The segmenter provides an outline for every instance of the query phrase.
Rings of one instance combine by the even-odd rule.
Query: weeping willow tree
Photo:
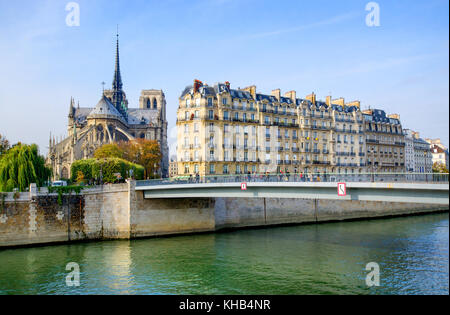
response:
[[[34,144],[30,145],[24,145],[20,143],[10,149],[0,157],[0,191],[7,192],[17,188],[21,191],[25,191],[28,186],[32,183],[36,183],[38,187],[43,186],[44,182],[50,177],[51,173],[50,169],[45,166],[45,161],[43,157],[39,155],[38,147]]]

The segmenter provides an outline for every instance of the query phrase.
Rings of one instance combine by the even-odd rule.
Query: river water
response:
[[[449,213],[375,220],[243,230],[229,232],[125,241],[112,241],[5,250],[0,251],[0,294],[449,294]],[[66,265],[70,262],[78,263],[80,268],[80,287],[70,287],[66,285]],[[367,287],[366,282],[366,264],[376,262],[380,268],[380,286]]]

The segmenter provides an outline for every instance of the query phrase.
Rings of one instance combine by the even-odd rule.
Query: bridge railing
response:
[[[136,186],[174,185],[179,184],[194,184],[217,183],[233,183],[256,182],[383,182],[416,183],[432,183],[449,184],[449,174],[433,173],[360,173],[356,174],[328,173],[281,173],[279,174],[245,174],[223,175],[193,176],[181,176],[173,178],[164,179],[146,180],[137,181]]]

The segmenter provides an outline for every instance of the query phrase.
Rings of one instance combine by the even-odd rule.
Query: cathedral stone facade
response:
[[[70,178],[70,171],[72,163],[77,160],[92,158],[96,149],[105,144],[123,141],[128,141],[138,138],[157,140],[160,146],[162,157],[158,174],[163,177],[168,177],[168,151],[167,136],[166,103],[165,96],[162,90],[142,90],[139,102],[139,108],[129,108],[120,73],[119,50],[119,42],[117,37],[115,68],[113,81],[111,90],[104,90],[100,99],[95,107],[86,108],[75,105],[75,101],[71,97],[68,118],[68,137],[58,142],[50,136],[47,164],[52,167],[54,179],[65,178]]]

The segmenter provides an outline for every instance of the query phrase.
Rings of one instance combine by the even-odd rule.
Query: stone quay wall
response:
[[[60,206],[57,194],[49,194],[43,190],[39,192],[32,186],[29,193],[22,193],[18,195],[8,194],[0,207],[0,248],[90,240],[129,239],[162,235],[169,235],[204,232],[212,232],[232,228],[241,228],[287,224],[312,223],[416,214],[444,211],[448,211],[448,206],[424,204],[345,200],[341,201],[331,200],[285,198],[193,198],[169,199],[144,199],[143,192],[135,190],[135,182],[131,181],[125,184],[111,185],[83,190],[81,194],[64,195]]]

